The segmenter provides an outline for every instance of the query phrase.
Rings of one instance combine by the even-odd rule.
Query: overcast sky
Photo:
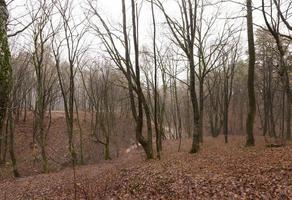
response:
[[[97,0],[97,11],[113,26],[117,28],[122,21],[121,0]],[[23,25],[11,26],[12,32],[21,28],[20,27],[29,23],[30,19],[26,14],[32,9],[36,9],[34,2],[38,0],[15,0],[9,5],[10,11],[10,17],[15,25],[15,18]],[[139,21],[140,37],[141,46],[148,44],[149,47],[151,45],[152,31],[152,23],[150,3],[144,0],[137,0],[141,6]],[[234,3],[234,0],[233,3],[225,3],[220,6],[220,18],[229,17],[236,17],[245,15],[245,6],[239,3]],[[159,9],[155,9],[158,31],[157,41],[166,40],[165,34],[168,30],[164,23],[165,19]],[[88,6],[87,0],[72,0],[74,3],[74,12],[73,14],[75,18],[83,18],[85,10]],[[164,0],[164,5],[169,15],[176,17],[179,17],[178,7],[175,0]],[[31,43],[27,36],[28,34],[24,33],[15,40],[13,44],[17,44],[18,48],[20,48]],[[211,18],[217,8],[211,7],[207,7],[204,16],[205,20]],[[245,30],[245,18],[237,18],[239,19],[229,20],[230,24],[242,25]],[[259,11],[255,10],[254,15],[254,23],[262,24],[262,18]],[[214,27],[213,32],[215,33],[219,31],[225,20],[221,19],[218,19]],[[95,45],[99,49],[97,38],[88,36],[89,45]],[[243,46],[246,40],[246,35],[244,31],[241,36],[242,36]],[[127,9],[130,11],[130,4],[131,0],[126,0]],[[209,0],[209,2],[216,2],[219,0]],[[253,2],[260,3],[259,0]],[[255,7],[260,6],[255,3]],[[237,0],[238,2],[242,2],[242,0]]]

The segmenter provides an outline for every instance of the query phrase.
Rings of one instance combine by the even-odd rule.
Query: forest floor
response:
[[[194,156],[188,153],[191,144],[190,140],[183,140],[181,151],[177,152],[178,146],[178,141],[165,141],[161,160],[155,160],[145,161],[142,149],[138,148],[128,153],[124,152],[120,157],[109,161],[103,161],[98,164],[76,167],[76,180],[74,185],[73,171],[70,167],[59,172],[47,174],[42,174],[15,179],[11,178],[0,181],[0,199],[14,200],[21,199],[73,199],[76,193],[76,199],[183,199],[292,199],[292,145],[288,143],[285,147],[273,148],[266,148],[262,137],[257,137],[256,147],[244,148],[244,137],[232,136],[228,144],[223,144],[223,138],[206,138],[199,153]]]

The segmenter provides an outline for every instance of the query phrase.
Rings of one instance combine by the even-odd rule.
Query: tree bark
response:
[[[2,155],[2,148],[1,147],[4,143],[3,126],[4,122],[9,99],[9,95],[11,88],[12,68],[10,58],[11,60],[11,56],[8,42],[7,33],[7,26],[8,14],[6,2],[4,0],[0,0],[0,155]]]
[[[253,25],[252,4],[252,0],[248,0],[246,1],[247,13],[247,24],[248,44],[249,61],[248,74],[248,84],[247,82],[248,88],[248,96],[249,102],[248,113],[246,121],[246,131],[247,135],[246,142],[246,146],[254,146],[255,144],[253,129],[254,129],[254,123],[256,111],[256,103],[254,85],[254,80],[255,60],[255,53],[254,38]]]

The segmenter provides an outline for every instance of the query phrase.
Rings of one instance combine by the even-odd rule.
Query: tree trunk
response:
[[[203,128],[205,127],[203,127],[204,121],[204,77],[201,77],[201,80],[199,82],[199,106],[200,112],[199,110],[200,116],[200,126],[199,130],[200,128],[199,134],[200,132],[200,141],[202,144],[203,140],[203,130],[204,132]]]
[[[286,138],[287,140],[291,140],[291,121],[292,101],[292,92],[290,88],[290,83],[287,66],[285,66],[286,71],[285,72],[285,90],[287,98],[286,109],[287,114],[286,123]]]
[[[191,100],[193,111],[193,118],[194,128],[193,133],[192,146],[190,152],[191,153],[197,153],[199,150],[199,146],[200,128],[200,116],[198,106],[197,95],[195,89],[195,66],[194,62],[193,57],[191,57],[189,58],[190,62],[190,92]],[[193,53],[190,54],[193,55]]]
[[[228,143],[228,117],[229,107],[228,102],[229,100],[228,95],[229,97],[228,92],[229,94],[228,89],[228,78],[226,74],[224,78],[224,87],[223,91],[224,95],[224,122],[223,127],[224,139],[225,143]]]
[[[153,0],[151,0],[151,7],[153,26],[153,44],[154,62],[154,83],[154,120],[156,136],[156,146],[157,156],[159,160],[161,158],[160,151],[160,146],[161,140],[160,142],[161,135],[160,137],[161,132],[159,131],[158,116],[158,100],[157,81],[157,65],[156,46],[156,25],[154,8],[154,4]]]
[[[106,136],[106,140],[104,146],[104,159],[106,160],[110,160],[111,159],[110,155],[109,144],[110,146],[109,141],[109,136]]]
[[[3,123],[4,125],[6,111],[9,99],[9,95],[11,87],[11,79],[12,69],[10,60],[11,58],[7,35],[7,26],[6,26],[8,18],[8,13],[6,3],[4,0],[0,0],[0,53],[0,106],[0,145],[3,145],[4,141],[3,136]],[[2,155],[2,149],[4,148],[0,148],[0,155]]]
[[[131,0],[132,16],[132,22],[133,28],[132,30],[133,34],[133,38],[135,57],[135,71],[136,75],[135,80],[137,88],[138,104],[138,123],[137,128],[138,140],[139,142],[143,147],[146,152],[147,159],[151,159],[153,158],[152,137],[152,128],[150,110],[142,90],[140,76],[139,54],[139,41],[138,16],[136,15],[137,11],[137,7],[135,1]],[[143,136],[142,136],[143,124],[143,110],[145,111],[147,128],[147,139],[145,140]],[[126,15],[126,11],[122,12]]]
[[[75,103],[75,107],[76,111],[77,119],[79,130],[79,148],[80,160],[80,164],[83,165],[84,163],[83,148],[83,132],[80,120],[78,108],[76,98],[74,98]]]
[[[255,55],[254,38],[253,25],[252,4],[252,0],[248,0],[246,1],[247,13],[247,24],[248,44],[249,59],[248,78],[248,96],[249,102],[248,113],[246,123],[246,134],[247,132],[246,146],[254,146],[255,144],[253,131],[254,127],[254,123],[256,111],[256,103],[254,85],[254,80],[255,60]]]
[[[291,140],[292,139],[291,134],[291,115],[292,107],[291,109],[292,105],[292,95],[290,94],[286,94],[288,95],[287,98],[287,117],[286,128],[287,126],[286,131],[286,138],[287,140]]]
[[[12,113],[13,113],[12,108],[13,104],[12,103],[12,101],[9,107],[8,115],[9,131],[9,151],[12,164],[13,172],[14,176],[16,177],[20,177],[20,175],[17,168],[17,163],[14,151],[14,123]]]

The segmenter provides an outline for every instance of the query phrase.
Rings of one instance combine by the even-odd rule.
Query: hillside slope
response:
[[[292,145],[279,148],[266,148],[261,138],[257,138],[257,146],[252,148],[243,148],[244,137],[230,137],[230,143],[224,146],[222,138],[215,139],[207,138],[200,153],[196,155],[191,155],[187,152],[190,146],[190,140],[183,141],[184,145],[181,152],[177,152],[178,143],[174,141],[164,142],[164,152],[161,160],[144,161],[142,150],[138,148],[129,153],[125,153],[118,159],[94,165],[83,166],[76,169],[76,193],[77,199],[292,199]],[[46,175],[39,175],[16,179],[11,179],[0,182],[0,199],[74,199],[73,169],[67,168],[59,172]]]

